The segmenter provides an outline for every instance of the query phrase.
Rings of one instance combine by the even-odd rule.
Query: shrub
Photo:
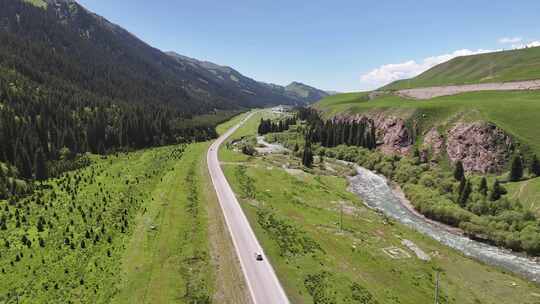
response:
[[[540,162],[536,155],[533,155],[531,162],[530,169],[530,173],[534,176],[539,177],[540,175]]]
[[[511,167],[510,176],[510,181],[520,181],[523,177],[523,171],[524,171],[522,158],[518,155],[516,155],[513,159]]]

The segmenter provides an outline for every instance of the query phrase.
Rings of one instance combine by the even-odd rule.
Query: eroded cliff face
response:
[[[375,127],[377,131],[378,148],[385,153],[390,154],[397,154],[404,155],[410,153],[414,142],[410,131],[407,127],[403,119],[391,116],[386,116],[379,114],[373,117]]]
[[[446,149],[444,136],[436,129],[438,128],[433,128],[423,136],[424,138],[421,151],[420,152],[423,161],[426,162],[430,160],[436,159],[440,157],[445,150]]]
[[[423,143],[420,150],[420,156],[425,161],[434,161],[445,155],[453,162],[462,161],[465,170],[470,172],[493,173],[502,171],[514,151],[514,145],[510,136],[493,124],[482,122],[465,123],[461,122],[456,124],[447,131],[442,134],[434,127],[423,135]],[[364,119],[371,119],[376,127],[378,149],[387,154],[407,155],[413,150],[414,140],[412,131],[403,119],[382,114],[374,115],[360,115],[335,117],[339,120],[354,121],[360,121]]]
[[[352,116],[348,115],[339,115],[334,118],[335,121],[350,122],[361,122],[367,120],[371,121],[376,130],[378,149],[387,154],[395,154],[406,155],[411,151],[413,144],[413,139],[410,130],[407,128],[404,120],[393,116],[386,116],[382,114],[378,114],[376,115],[356,115]]]
[[[507,135],[504,131],[493,124],[482,122],[476,122],[474,123],[458,123],[448,131],[446,150],[449,158],[453,162],[462,161],[465,170],[486,173],[492,173],[501,171],[509,159],[514,150],[514,146],[511,137]]]

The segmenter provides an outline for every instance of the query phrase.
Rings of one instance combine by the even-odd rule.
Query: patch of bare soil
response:
[[[540,80],[532,80],[528,81],[504,82],[463,85],[443,86],[407,89],[397,91],[397,95],[405,98],[422,99],[429,99],[442,96],[454,95],[467,92],[486,91],[501,91],[524,90],[540,90]]]

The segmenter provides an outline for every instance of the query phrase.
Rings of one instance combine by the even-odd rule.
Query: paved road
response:
[[[233,192],[222,171],[218,158],[218,150],[220,145],[240,126],[254,114],[250,114],[239,124],[229,130],[215,141],[210,147],[207,154],[207,161],[209,170],[213,184],[235,247],[254,304],[273,304],[290,303],[271,265],[265,256],[263,261],[258,261],[254,258],[256,252],[264,253],[251,228]]]

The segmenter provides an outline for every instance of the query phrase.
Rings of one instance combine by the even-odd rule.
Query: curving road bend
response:
[[[247,284],[254,304],[273,304],[290,303],[271,265],[264,254],[262,249],[232,189],[227,181],[221,168],[218,157],[218,151],[221,144],[255,113],[251,113],[238,124],[219,137],[210,147],[207,154],[207,162],[210,175],[234,245]],[[255,253],[262,253],[264,258],[262,261],[256,261]]]

